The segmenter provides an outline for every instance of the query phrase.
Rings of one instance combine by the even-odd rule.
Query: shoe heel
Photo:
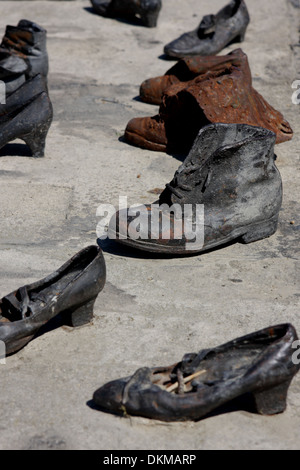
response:
[[[141,19],[145,26],[148,27],[152,28],[157,26],[157,21],[159,12],[147,12],[149,13],[141,14]]]
[[[37,158],[43,158],[45,153],[45,150],[46,138],[50,125],[50,123],[46,123],[45,125],[40,126],[40,127],[29,134],[20,137],[26,144],[30,149],[32,154],[32,157]]]
[[[286,408],[286,402],[288,390],[291,380],[289,380],[276,386],[264,391],[253,393],[254,401],[257,413],[267,415],[271,415],[283,412]]]
[[[250,227],[248,232],[241,237],[242,241],[247,244],[261,239],[266,238],[272,235],[276,232],[278,224],[278,214],[270,219],[261,223],[253,225],[254,226]]]
[[[96,299],[92,299],[85,304],[71,310],[66,311],[63,313],[64,319],[64,323],[69,326],[76,327],[78,327],[91,322],[93,318],[93,310],[94,304]]]
[[[236,37],[234,40],[235,43],[240,43],[244,42],[245,38],[246,30],[244,31],[237,36]]]

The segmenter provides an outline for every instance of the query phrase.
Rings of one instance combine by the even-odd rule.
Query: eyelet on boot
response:
[[[253,395],[257,413],[270,415],[285,411],[288,388],[300,366],[293,363],[292,356],[294,352],[292,345],[297,339],[297,334],[293,326],[289,323],[269,327],[235,339],[215,348],[203,350],[199,352],[185,355],[181,361],[170,366],[149,368],[145,367],[139,369],[132,376],[109,382],[94,392],[93,400],[100,410],[123,415],[133,415],[165,421],[175,421],[198,420],[207,416],[210,412],[242,395]]]

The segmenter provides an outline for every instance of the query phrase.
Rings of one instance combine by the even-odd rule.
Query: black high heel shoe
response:
[[[99,292],[103,289],[106,278],[106,268],[102,250],[97,246],[89,246],[78,253],[52,274],[37,282],[24,286],[4,297],[0,301],[0,340],[5,343],[7,355],[16,352],[26,345],[36,335],[43,325],[59,314],[63,315],[64,323],[75,327],[80,326],[91,321],[93,316],[93,307]]]
[[[231,2],[223,8],[215,15],[208,15],[204,16],[199,26],[194,30],[186,33],[169,43],[164,48],[164,53],[172,57],[181,58],[189,56],[202,55],[215,55],[228,45],[234,42],[243,42],[246,30],[250,20],[249,14],[244,0],[231,0]]]
[[[20,89],[17,96],[12,95],[8,101],[8,104],[3,106],[2,111],[0,106],[0,148],[13,140],[18,138],[23,140],[30,148],[33,157],[38,158],[44,157],[46,137],[52,121],[53,115],[52,105],[48,94],[44,91],[33,97],[29,98],[27,102],[18,105],[19,99],[31,96],[34,91],[37,87],[34,86],[30,94],[25,82],[26,90],[24,93]]]
[[[92,5],[96,13],[105,17],[116,18],[118,17],[130,19],[135,19],[139,17],[143,25],[149,27],[156,27],[158,16],[162,6],[162,0],[109,0],[111,1],[103,0],[91,0]]]
[[[300,365],[293,361],[293,344],[297,339],[296,331],[290,323],[270,327],[236,339],[213,349],[202,350],[197,354],[186,354],[180,362],[166,367],[146,368],[138,369],[134,375],[107,383],[94,393],[93,400],[102,410],[119,414],[137,415],[167,421],[198,420],[225,403],[247,393],[252,394],[257,413],[269,415],[285,411],[288,388]]]

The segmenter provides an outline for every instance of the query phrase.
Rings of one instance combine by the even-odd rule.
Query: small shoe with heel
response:
[[[17,352],[33,339],[43,326],[55,317],[60,314],[64,324],[76,327],[89,323],[93,317],[93,308],[97,297],[105,285],[106,277],[106,266],[101,247],[91,245],[78,253],[52,274],[41,280],[24,286],[0,299],[0,340],[5,343],[7,355]]]
[[[197,353],[186,354],[181,361],[170,366],[149,368],[145,367],[140,368],[131,376],[109,382],[94,392],[93,400],[100,410],[125,416],[133,415],[165,421],[175,421],[198,420],[204,418],[211,412],[217,413],[218,408],[242,396],[246,397],[249,408],[262,415],[272,415],[280,413],[286,409],[287,395],[290,384],[300,367],[292,358],[295,352],[294,343],[298,339],[295,328],[291,324],[287,323],[269,327],[235,339],[212,349],[204,349]]]

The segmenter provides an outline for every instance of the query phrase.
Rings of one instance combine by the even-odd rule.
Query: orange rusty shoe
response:
[[[168,87],[163,96],[158,116],[132,119],[127,125],[124,137],[127,142],[149,150],[182,153],[188,152],[200,129],[209,123],[244,124],[266,128],[276,134],[276,144],[281,143],[292,139],[293,132],[290,126],[281,113],[273,108],[252,86],[252,78],[247,56],[242,50],[236,50],[235,55],[240,58],[222,71],[216,70],[207,72],[186,83],[180,82]]]

